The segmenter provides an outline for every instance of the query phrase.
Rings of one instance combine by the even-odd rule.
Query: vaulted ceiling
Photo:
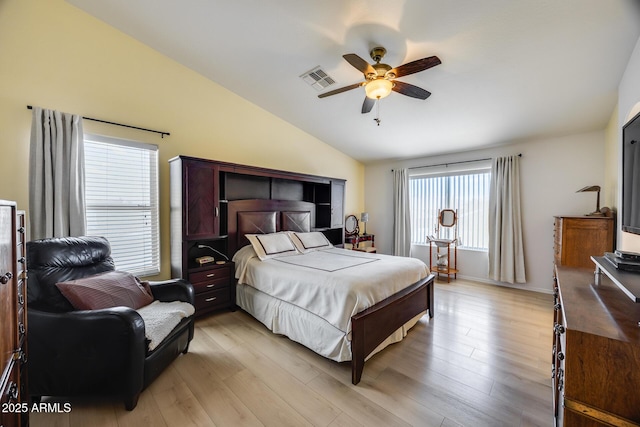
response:
[[[386,159],[429,156],[543,137],[604,129],[616,104],[618,84],[640,33],[640,2],[636,0],[383,0],[331,0],[321,1],[281,0],[135,0],[66,0],[80,8],[345,153],[364,162]],[[433,94],[424,101],[393,92],[368,114],[361,114],[365,89],[359,88],[323,99],[300,76],[318,65],[336,81],[328,90],[360,82],[364,76],[341,57],[351,52],[372,63],[369,53],[374,46],[384,46],[388,51],[382,62],[395,66],[436,54],[443,64],[398,80],[424,88]],[[377,127],[375,116],[382,120]]]

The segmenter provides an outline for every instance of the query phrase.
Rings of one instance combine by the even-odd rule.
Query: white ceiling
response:
[[[618,84],[640,33],[640,3],[636,0],[348,0],[225,0],[66,0],[80,8],[362,162],[394,158],[420,157],[497,145],[539,137],[604,129],[616,104]],[[362,81],[362,74],[343,59],[342,54],[355,53],[370,63],[369,50],[379,44],[389,51],[382,62],[394,66],[436,54],[443,64],[400,79],[433,92],[426,101],[413,99],[394,92],[380,103],[381,126],[375,124],[376,108],[365,116],[359,112],[365,95],[362,87],[323,99],[298,76],[319,65],[338,82],[328,90]]]

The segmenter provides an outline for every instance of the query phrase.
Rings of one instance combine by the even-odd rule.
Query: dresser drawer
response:
[[[227,288],[206,292],[196,294],[195,299],[195,305],[196,313],[200,314],[221,308],[228,307],[231,303],[231,292],[229,288]]]

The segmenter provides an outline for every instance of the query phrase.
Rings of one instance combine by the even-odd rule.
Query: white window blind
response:
[[[488,250],[488,207],[489,199],[490,169],[461,171],[412,176],[409,183],[411,218],[412,243],[419,244],[427,244],[427,235],[434,235],[438,219],[438,212],[443,209],[452,209],[457,210],[458,218],[457,230],[459,247],[463,248],[484,250]],[[454,238],[452,229],[445,229],[444,233],[439,234],[443,238]]]
[[[102,236],[109,240],[116,269],[140,276],[154,275],[160,273],[159,211],[158,200],[158,171],[157,146],[153,145],[95,135],[85,135],[86,200],[87,228],[87,235]]]

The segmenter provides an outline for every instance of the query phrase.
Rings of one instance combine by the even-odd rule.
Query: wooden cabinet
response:
[[[209,162],[187,161],[182,164],[182,172],[184,176],[182,183],[185,201],[184,208],[184,230],[185,238],[208,238],[218,236],[220,219],[219,212],[218,183],[218,169],[216,165]]]
[[[170,161],[170,208],[171,238],[171,267],[172,277],[187,278],[189,269],[196,267],[195,256],[216,255],[205,251],[198,251],[197,245],[200,243],[215,247],[225,253],[225,247],[218,247],[213,242],[225,238],[220,233],[219,166],[215,163],[210,161],[188,158],[178,157]]]
[[[190,270],[188,279],[194,287],[195,295],[195,305],[197,316],[218,310],[228,308],[235,309],[235,268],[233,262],[227,262],[224,264],[212,264],[212,265]]]
[[[614,219],[610,217],[580,216],[556,216],[554,227],[554,255],[556,265],[575,267],[593,267],[590,256],[601,256],[606,252],[612,252],[614,248]]]
[[[556,426],[640,426],[640,394],[637,389],[640,381],[640,305],[629,298],[609,279],[603,275],[599,284],[595,284],[593,269],[571,268],[556,266],[554,334],[552,365],[554,416]]]
[[[14,202],[0,201],[0,367],[1,371],[0,384],[0,401],[2,408],[0,412],[0,423],[3,427],[28,425],[28,402],[26,375],[26,281],[24,212],[17,212]]]

